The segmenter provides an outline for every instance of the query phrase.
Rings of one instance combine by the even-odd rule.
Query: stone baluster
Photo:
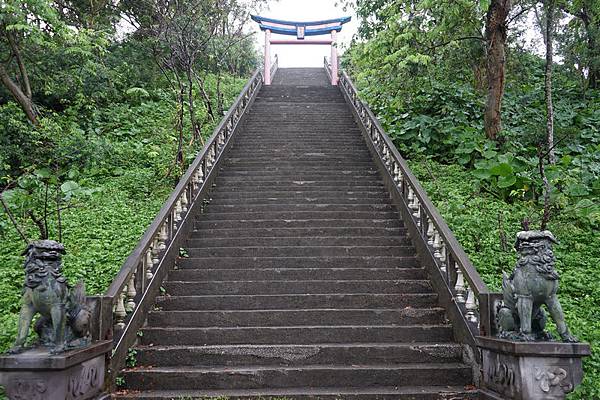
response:
[[[222,148],[224,146],[225,142],[224,132],[225,131],[221,130],[218,135],[218,144],[219,148]]]
[[[144,264],[146,276],[146,279],[149,283],[152,279],[153,277],[152,266],[153,268],[151,249],[149,249],[146,251]]]
[[[417,219],[417,225],[420,226],[420,203],[418,198],[414,192],[412,188],[409,188],[409,197],[411,197],[410,194],[412,191],[412,202],[409,202],[409,207],[412,211],[412,215]]]
[[[441,241],[441,237],[438,231],[434,228],[433,238],[433,242],[432,246],[434,250],[434,257],[439,260],[441,257],[441,253],[440,251],[442,247]]]
[[[124,302],[125,302],[126,293],[125,292],[126,288],[125,286],[117,298],[117,302],[115,306],[114,313],[113,311],[115,322],[116,320],[115,327],[119,330],[124,329],[125,325],[124,321],[127,315]]]
[[[188,210],[188,202],[189,204],[188,198],[187,187],[186,187],[183,192],[180,198],[181,204],[181,208],[182,214],[187,212]]]
[[[440,269],[446,276],[447,270],[447,249],[446,245],[444,241],[443,240],[441,244],[440,257]]]
[[[434,226],[430,218],[428,218],[427,221],[427,230],[426,234],[427,238],[427,243],[428,245],[433,247],[434,243],[435,233],[437,233],[435,230]]]
[[[131,313],[135,308],[136,306],[135,301],[135,297],[137,293],[135,285],[135,272],[131,274],[129,281],[127,285],[126,298],[127,300],[125,305],[125,309],[127,313]]]
[[[455,293],[455,298],[456,302],[460,304],[465,303],[466,299],[465,298],[465,290],[466,288],[463,274],[461,268],[460,268],[457,263],[456,268],[456,282],[454,287]]]
[[[159,240],[158,236],[155,236],[151,248],[152,259],[152,263],[153,265],[157,265],[160,261],[159,256],[158,258],[159,252]]]
[[[168,234],[167,223],[165,222],[161,226],[158,238],[158,248],[161,252],[162,251],[166,250],[166,243],[168,240]]]
[[[476,301],[475,293],[468,285],[466,289],[467,293],[467,297],[465,305],[466,311],[465,318],[470,322],[474,323],[478,323],[477,309],[478,307]]]
[[[175,223],[177,223],[182,220],[181,216],[183,209],[182,210],[181,198],[177,200],[174,211],[174,219]]]

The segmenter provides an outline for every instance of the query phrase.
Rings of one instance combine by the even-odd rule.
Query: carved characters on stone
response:
[[[69,379],[67,390],[67,400],[73,400],[87,397],[88,394],[92,392],[101,385],[99,373],[95,365],[84,366],[77,375],[71,376]]]
[[[85,346],[89,343],[89,326],[91,313],[86,304],[85,287],[81,281],[74,288],[70,288],[65,278],[62,274],[62,257],[65,253],[64,245],[52,240],[40,240],[29,244],[23,254],[26,258],[24,265],[25,277],[17,338],[9,353],[17,353],[23,350],[28,334],[30,325],[35,315],[39,313],[40,317],[37,321],[34,328],[39,338],[39,344],[51,348],[51,352],[55,354],[63,351],[67,348],[73,348]]]
[[[503,362],[500,361],[500,357],[496,354],[496,362],[489,365],[488,375],[490,380],[497,385],[505,387],[509,387],[514,385],[515,381],[515,373],[512,368],[512,367]]]
[[[568,378],[567,372],[564,368],[556,367],[545,369],[536,367],[534,375],[535,379],[539,382],[539,387],[544,393],[548,393],[555,388],[559,388],[564,393],[568,393],[574,390],[574,386]]]
[[[517,234],[517,240],[515,246],[520,255],[514,270],[510,276],[504,274],[503,285],[503,304],[497,312],[497,322],[500,329],[499,337],[512,340],[534,341],[539,340],[552,340],[551,335],[545,331],[546,315],[541,306],[545,304],[556,325],[563,342],[577,342],[576,338],[571,335],[565,321],[564,314],[557,296],[559,275],[554,267],[555,260],[552,250],[552,243],[558,243],[550,231],[522,231]]]
[[[18,378],[10,381],[9,382],[6,388],[7,392],[6,393],[8,397],[13,400],[43,400],[48,389],[45,380],[39,379]]]

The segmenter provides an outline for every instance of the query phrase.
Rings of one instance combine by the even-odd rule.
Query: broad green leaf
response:
[[[511,176],[513,173],[513,169],[511,165],[507,163],[499,163],[501,164],[494,165],[490,170],[491,174],[494,175],[505,177]]]
[[[511,176],[500,176],[497,183],[498,187],[503,189],[506,188],[513,186],[516,182],[517,180],[515,176],[513,175],[509,175]]]

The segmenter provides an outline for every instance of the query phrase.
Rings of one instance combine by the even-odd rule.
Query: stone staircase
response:
[[[279,69],[271,86],[263,87],[243,128],[220,171],[209,204],[197,219],[183,256],[163,284],[165,290],[140,333],[135,367],[123,371],[125,389],[116,396],[123,399],[189,399],[225,396],[229,398],[349,399],[477,399],[476,392],[469,390],[473,379],[472,368],[462,361],[462,347],[453,341],[453,333],[400,218],[392,203],[355,121],[338,88],[330,86],[323,69]]]

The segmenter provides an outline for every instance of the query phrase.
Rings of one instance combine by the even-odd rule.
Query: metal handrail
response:
[[[365,103],[359,99],[358,92],[354,84],[346,72],[342,71],[340,79],[340,88],[347,99],[372,146],[393,182],[396,191],[406,207],[411,220],[441,276],[452,299],[462,315],[461,320],[467,325],[471,340],[477,335],[488,335],[492,334],[491,319],[491,311],[492,305],[488,303],[497,294],[490,292],[466,254],[464,250],[427,194],[373,113]],[[327,73],[331,75],[331,69],[325,58],[324,66]],[[487,303],[480,308],[482,301]]]
[[[186,231],[190,229],[189,218],[203,207],[201,203],[211,184],[222,155],[230,143],[232,137],[263,84],[261,71],[256,70],[235,101],[191,164],[134,249],[128,257],[103,297],[104,314],[99,317],[106,319],[98,324],[103,331],[95,333],[98,338],[113,337],[112,373],[123,365],[129,347],[134,343],[138,329],[142,326],[146,315],[160,290],[163,279],[179,254],[179,248]]]

